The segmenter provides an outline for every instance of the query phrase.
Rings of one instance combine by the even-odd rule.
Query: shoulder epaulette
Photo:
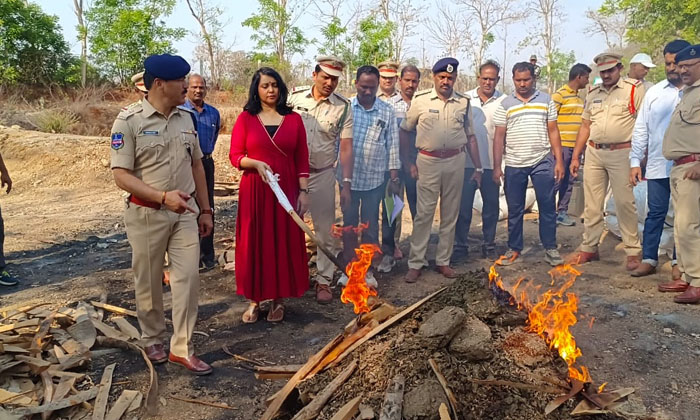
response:
[[[142,111],[143,107],[141,102],[136,102],[124,107],[123,107],[117,117],[119,119],[125,120],[129,118],[131,116],[137,113]]]
[[[311,89],[311,86],[307,85],[305,86],[298,86],[293,89],[292,88],[292,93],[296,93],[304,91]]]
[[[429,89],[425,89],[417,92],[414,94],[414,97],[417,97],[431,92],[432,90],[430,87]]]
[[[350,99],[349,99],[338,93],[334,92],[332,93],[342,101],[346,103],[350,103],[351,102]]]
[[[630,78],[625,78],[624,81],[625,82],[634,86],[638,86],[642,84],[643,83],[639,80]]]
[[[602,84],[598,84],[600,85],[595,85],[590,88],[589,93],[593,92],[601,88]]]

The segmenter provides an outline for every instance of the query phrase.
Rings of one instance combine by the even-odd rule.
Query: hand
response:
[[[417,166],[414,164],[409,164],[408,168],[409,170],[409,174],[413,180],[414,179],[417,180],[419,176]]]
[[[476,183],[477,187],[480,187],[481,185],[483,173],[481,172],[475,171],[473,175],[471,176],[470,181],[471,183],[472,181]]]
[[[557,161],[555,164],[554,171],[554,176],[555,182],[559,181],[564,177],[565,171],[564,165],[562,161]]]
[[[578,172],[580,165],[580,160],[577,158],[572,158],[572,160],[570,166],[570,173],[573,178],[577,178]]]
[[[5,187],[6,185],[6,193],[10,193],[12,186],[12,181],[7,171],[1,173],[0,175],[1,187]]]
[[[269,180],[267,176],[266,171],[270,171],[272,174],[273,172],[271,168],[267,163],[260,161],[256,160],[253,164],[253,166],[257,171],[259,175],[263,180],[265,183],[269,183]]]
[[[206,237],[211,235],[213,230],[213,220],[211,214],[200,214],[198,221],[199,233],[200,237]]]
[[[495,184],[500,186],[503,177],[503,173],[500,167],[495,167],[493,170],[492,174],[492,178]]]
[[[632,186],[636,186],[642,179],[642,172],[640,167],[631,167],[630,170],[629,177],[630,183]]]
[[[303,218],[305,213],[308,211],[309,207],[309,198],[308,194],[304,192],[300,192],[298,197],[296,210],[298,215],[302,218]]]
[[[388,182],[388,188],[387,190],[389,194],[393,195],[397,195],[397,196],[401,194],[401,183],[398,179],[398,177],[395,181],[390,179]]]
[[[169,210],[179,214],[182,214],[188,211],[196,214],[196,210],[189,206],[187,202],[191,197],[190,195],[179,190],[175,190],[166,192],[164,206]]]
[[[345,211],[350,204],[351,202],[351,197],[350,184],[348,183],[343,183],[340,190],[340,205],[342,210]]]
[[[684,174],[683,179],[698,180],[700,179],[700,163],[695,163],[694,165],[687,169],[685,173]]]

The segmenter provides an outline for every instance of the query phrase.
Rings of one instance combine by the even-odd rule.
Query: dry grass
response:
[[[40,131],[51,133],[68,133],[74,125],[79,122],[79,118],[76,114],[69,110],[61,109],[49,109],[51,110],[46,110],[38,114],[34,119],[36,125]]]

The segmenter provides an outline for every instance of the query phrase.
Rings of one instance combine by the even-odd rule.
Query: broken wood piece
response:
[[[55,312],[49,314],[49,316],[42,320],[37,331],[34,336],[31,344],[30,349],[35,350],[38,352],[42,351],[44,345],[43,341],[49,331],[50,327],[54,320]]]
[[[46,405],[43,405],[31,407],[18,408],[10,411],[11,414],[22,415],[29,415],[42,413],[48,411],[55,411],[83,403],[96,397],[99,387],[93,387],[85,391],[80,392],[77,394],[61,400],[54,401]]]
[[[137,328],[130,324],[126,318],[122,317],[112,317],[110,321],[114,322],[121,331],[132,339],[137,340],[141,339],[141,335]]]
[[[396,307],[388,303],[384,302],[367,313],[363,313],[348,323],[344,329],[347,334],[351,334],[363,326],[368,324],[370,321],[375,320],[379,323],[381,323],[396,313]]]
[[[0,309],[0,313],[2,313],[3,317],[0,322],[2,322],[19,314],[27,312],[39,307],[51,304],[48,302],[43,302],[41,303],[28,305],[12,310],[6,308]]]
[[[13,323],[12,324],[0,325],[0,333],[3,333],[16,330],[16,329],[39,326],[41,319],[35,318],[30,319]]]
[[[66,377],[71,378],[75,378],[76,380],[80,380],[85,377],[85,373],[79,373],[59,370],[55,368],[49,368],[47,371],[51,376],[56,377],[62,378]]]
[[[34,401],[32,397],[27,395],[35,392],[35,390],[33,389],[17,393],[18,392],[12,392],[2,388],[0,388],[0,404],[5,405],[3,404],[11,403],[14,405],[20,405],[27,406],[31,405]]]
[[[404,394],[405,378],[402,374],[397,374],[392,380],[388,386],[385,396],[384,402],[380,411],[379,420],[402,420],[402,410]]]
[[[430,358],[428,361],[430,366],[435,374],[447,398],[452,418],[455,420],[459,420],[458,411],[458,403],[456,398],[449,386],[446,379],[439,368],[439,367],[434,359]]]
[[[140,392],[133,390],[124,390],[121,394],[108,413],[105,418],[105,420],[119,420],[131,405],[133,401],[137,398],[137,394],[140,394]]]
[[[372,330],[377,327],[378,323],[376,320],[372,320],[367,324],[344,338],[344,340],[328,353],[324,358],[309,374],[305,379],[307,379],[313,376],[338,358],[338,356],[360,339],[368,334]]]
[[[128,341],[130,337],[114,328],[102,322],[95,319],[92,319],[91,321],[95,328],[108,337],[119,340]]]
[[[284,379],[288,379],[296,373],[303,365],[277,365],[273,366],[254,366],[254,372],[256,379],[261,380],[268,379],[273,380]]]
[[[381,324],[359,340],[347,349],[330,364],[325,368],[327,369],[335,367],[349,354],[367,341],[390,327],[421,306],[425,303],[445,290],[447,289],[444,287],[429,295],[405,309],[391,318]]]
[[[451,420],[451,419],[447,405],[444,402],[440,404],[439,408],[439,412],[440,420]]]
[[[104,309],[99,307],[96,311],[97,318],[99,321],[103,321],[104,317]],[[107,294],[106,292],[102,292],[99,297],[99,302],[102,303],[106,303],[107,299]]]
[[[29,350],[23,348],[18,346],[4,344],[0,344],[0,353],[20,353],[25,354],[29,353]]]
[[[224,403],[209,402],[196,399],[192,399],[175,396],[169,396],[169,398],[174,399],[180,401],[196,404],[225,409],[234,410],[235,408]]]
[[[555,410],[565,402],[580,392],[583,388],[583,382],[577,380],[573,380],[571,389],[567,393],[556,398],[546,405],[545,410],[545,415],[549,414]]]
[[[38,358],[22,355],[16,355],[15,358],[17,361],[21,361],[29,366],[30,370],[35,374],[39,374],[44,371],[48,369],[51,365],[51,363]]]
[[[325,405],[330,399],[333,394],[353,373],[357,366],[357,361],[354,360],[337,376],[308,404],[299,411],[291,420],[315,420]]]
[[[143,400],[143,395],[141,392],[137,391],[136,390],[137,394],[136,396],[129,407],[127,408],[127,412],[130,412],[136,410],[140,408]]]
[[[242,361],[250,363],[256,366],[264,366],[264,363],[259,361],[247,358],[243,356],[237,354],[233,354],[234,359],[239,360],[237,361]],[[228,350],[227,347],[226,350]],[[230,354],[232,353],[227,353]]]
[[[53,382],[51,375],[44,371],[40,375],[42,381],[43,387],[43,404],[46,405],[50,404],[54,399],[54,390],[55,390]],[[52,411],[46,411],[41,413],[42,420],[48,420],[52,413]]]
[[[112,377],[116,364],[114,363],[108,365],[103,372],[99,386],[99,392],[96,397],[94,406],[95,406],[93,413],[92,420],[104,420],[107,406],[108,399],[112,381]]]
[[[358,396],[351,400],[340,408],[338,411],[330,420],[351,420],[355,415],[358,412],[361,399],[362,398]]]
[[[23,363],[22,361],[13,360],[13,361],[5,363],[1,365],[0,366],[0,373],[12,368]]]
[[[95,326],[89,318],[85,317],[85,318],[66,328],[66,332],[74,339],[66,341],[64,347],[68,353],[83,352],[90,349],[94,344],[97,334]],[[74,342],[81,344],[77,347]]]
[[[505,380],[484,380],[470,379],[470,382],[481,385],[490,386],[503,386],[516,388],[518,389],[531,390],[545,393],[560,394],[568,390],[564,389],[540,385],[521,383]]]
[[[62,399],[70,392],[73,387],[75,383],[77,378],[73,377],[62,377],[59,382],[54,391],[53,400],[57,400]]]
[[[318,352],[310,357],[301,369],[299,369],[278,393],[275,399],[270,404],[262,416],[260,420],[272,420],[277,414],[282,405],[292,391],[296,386],[332,349],[342,341],[344,335],[338,335]]]
[[[601,400],[603,401],[604,409],[599,408],[597,407],[587,399],[582,400],[574,409],[571,413],[572,416],[588,415],[605,414],[614,410],[625,402],[618,401],[635,392],[635,388],[623,388],[614,391],[604,392],[600,394]]]
[[[90,301],[90,304],[97,308],[103,309],[116,314],[131,316],[137,318],[137,315],[135,311],[130,310],[113,305],[96,301]]]

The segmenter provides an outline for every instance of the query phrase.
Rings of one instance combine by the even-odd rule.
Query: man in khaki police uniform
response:
[[[482,170],[473,124],[472,113],[469,98],[452,90],[457,74],[458,60],[448,57],[438,61],[433,67],[434,88],[416,93],[400,129],[401,143],[407,144],[411,131],[416,131],[416,146],[419,150],[416,164],[411,164],[410,171],[412,177],[417,180],[417,210],[410,242],[409,270],[405,277],[405,282],[412,283],[417,281],[423,267],[427,264],[426,253],[436,206],[440,199],[440,217],[439,242],[436,254],[436,268],[444,277],[454,278],[458,274],[449,266],[452,250],[464,179],[464,169],[466,162],[465,152],[467,148],[476,169],[474,180],[480,185]]]
[[[571,175],[576,178],[580,164],[580,155],[586,148],[584,179],[583,179],[585,203],[583,240],[579,251],[570,257],[569,261],[575,263],[584,263],[599,259],[598,247],[604,228],[603,208],[608,185],[611,186],[626,255],[626,269],[630,271],[635,270],[640,264],[641,248],[637,224],[637,214],[632,186],[629,182],[629,157],[632,135],[637,112],[641,106],[645,91],[643,84],[637,80],[621,77],[622,68],[621,55],[612,53],[602,53],[595,57],[594,61],[603,81],[601,85],[595,86],[587,96],[582,119],[582,124],[577,137],[570,167]]]
[[[666,159],[674,161],[670,176],[671,194],[675,213],[674,224],[674,235],[676,244],[678,264],[683,275],[681,279],[659,285],[659,290],[670,292],[684,292],[673,299],[678,303],[700,303],[700,144],[698,140],[700,136],[700,44],[689,46],[677,53],[675,60],[684,86],[682,97],[673,114],[663,141],[663,154]]]
[[[396,88],[398,77],[398,73],[399,63],[389,61],[385,61],[378,64],[378,68],[380,75],[380,80],[377,98],[386,101],[400,93]]]
[[[353,159],[352,150],[353,117],[349,100],[334,92],[345,67],[345,63],[335,57],[319,56],[313,75],[314,85],[294,89],[289,99],[290,104],[302,117],[306,131],[310,164],[309,192],[310,198],[309,206],[316,236],[323,247],[332,248],[333,242],[331,235],[332,226],[335,220],[335,174],[333,169],[339,154],[342,173],[340,192],[340,204],[344,209],[350,202],[350,188],[352,180]],[[320,303],[329,303],[332,299],[330,284],[335,270],[332,262],[321,252],[317,252],[316,300]]]
[[[114,122],[111,137],[111,166],[117,186],[131,194],[125,212],[125,223],[128,238],[133,250],[132,267],[134,273],[137,313],[147,356],[156,363],[168,361],[183,366],[193,373],[203,375],[211,372],[212,368],[195,356],[191,340],[197,316],[199,284],[198,264],[199,258],[199,235],[208,235],[212,229],[211,209],[208,201],[205,177],[201,161],[202,156],[190,111],[183,107],[187,86],[184,78],[191,68],[182,57],[165,54],[150,56],[145,61],[144,83],[150,94],[147,99],[122,111]],[[167,250],[170,260],[170,283],[173,297],[172,314],[174,332],[170,344],[170,355],[166,355],[162,342],[166,333],[161,284],[164,255]],[[193,195],[195,191],[202,208],[198,208]]]

